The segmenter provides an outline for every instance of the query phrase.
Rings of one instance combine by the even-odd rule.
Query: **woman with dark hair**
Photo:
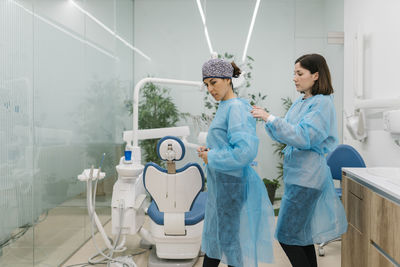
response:
[[[199,155],[206,164],[208,196],[206,207],[202,240],[202,250],[205,254],[203,266],[210,267],[218,266],[221,261],[229,266],[242,267],[258,266],[258,262],[273,262],[273,236],[274,214],[264,186],[260,178],[250,165],[257,155],[259,142],[256,132],[256,121],[250,114],[251,107],[247,101],[236,97],[232,87],[232,77],[239,77],[240,69],[234,64],[221,59],[211,59],[204,64],[202,70],[204,83],[215,100],[220,101],[218,109],[208,131],[207,140],[207,147],[200,147],[198,151]]]
[[[303,94],[293,104],[288,111],[285,118],[278,118],[259,107],[254,106],[251,112],[254,118],[261,118],[266,122],[265,127],[266,131],[273,140],[286,144],[284,151],[284,181],[285,189],[281,204],[275,235],[294,267],[312,267],[317,266],[316,254],[313,244],[325,242],[337,238],[347,230],[347,223],[343,206],[335,191],[331,173],[325,158],[326,154],[333,150],[338,144],[336,115],[332,95],[333,91],[329,69],[324,58],[317,54],[307,54],[295,60],[294,81],[297,91]]]

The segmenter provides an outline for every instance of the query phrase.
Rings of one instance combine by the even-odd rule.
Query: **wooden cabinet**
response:
[[[368,263],[366,257],[365,259],[366,252],[368,249],[366,240],[365,235],[362,234],[352,226],[350,224],[347,231],[342,238],[342,247],[341,249],[342,255],[341,259],[342,263],[341,265],[345,267],[355,267],[360,266],[366,267]]]
[[[350,225],[356,229],[362,234],[369,234],[369,220],[370,191],[364,187],[357,183],[349,179],[347,180],[348,188],[347,201],[344,203],[347,203],[347,218]]]
[[[396,267],[388,258],[379,251],[376,247],[371,244],[370,243],[369,255],[369,259],[370,263],[369,266],[380,267]]]
[[[394,222],[393,226],[394,246],[394,253],[393,257],[396,262],[400,264],[400,209],[398,205],[394,210],[393,220]]]
[[[375,193],[372,193],[371,206],[371,240],[375,242],[376,244],[390,255],[393,255],[394,250],[393,247],[394,243],[393,226],[391,223],[393,219],[393,211],[394,205],[389,201]],[[385,231],[382,230],[385,229]]]
[[[342,267],[376,267],[395,266],[400,263],[400,205],[391,201],[348,177],[343,176],[342,185],[343,194],[342,199],[346,213],[347,219],[349,224],[347,232],[343,235],[342,242]]]
[[[370,216],[369,212],[370,200],[370,191],[361,185],[350,179],[343,179],[342,186],[342,198],[348,222],[348,229],[342,238],[342,267],[364,267],[368,266],[368,260],[364,255],[368,255],[369,245],[369,237],[370,235],[369,230]]]
[[[373,192],[371,200],[371,241],[372,241],[389,255],[397,262],[400,263],[400,209],[399,205]]]

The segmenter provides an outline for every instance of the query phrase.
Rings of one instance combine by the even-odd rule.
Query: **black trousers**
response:
[[[218,266],[220,262],[220,260],[218,259],[210,258],[205,254],[204,256],[203,267],[218,267]],[[229,267],[233,267],[234,266],[228,265]]]
[[[314,245],[302,246],[291,245],[287,245],[282,243],[280,243],[281,246],[285,252],[289,259],[293,267],[317,267],[317,262],[315,250]]]

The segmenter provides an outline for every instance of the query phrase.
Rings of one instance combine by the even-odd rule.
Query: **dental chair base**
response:
[[[194,258],[198,256],[200,249],[202,233],[203,225],[203,221],[191,226],[186,226],[186,235],[182,236],[168,236],[164,234],[164,225],[159,225],[152,221],[151,220],[150,225],[151,232],[156,245],[157,251],[157,257],[165,259],[185,259]]]
[[[161,259],[157,257],[157,252],[155,247],[154,246],[150,253],[148,263],[148,267],[192,267],[194,266],[198,259],[198,255],[195,257],[191,259],[182,259],[180,260],[176,259],[172,260],[168,259]]]

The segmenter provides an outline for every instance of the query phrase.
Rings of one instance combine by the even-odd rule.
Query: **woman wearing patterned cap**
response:
[[[204,83],[216,101],[220,101],[218,109],[208,131],[207,142],[207,147],[200,147],[197,152],[206,164],[208,194],[202,240],[202,250],[205,254],[203,265],[207,267],[218,266],[221,261],[229,266],[242,267],[258,266],[258,262],[273,262],[273,232],[274,218],[273,209],[264,186],[260,178],[250,165],[257,155],[259,139],[256,135],[256,122],[250,113],[251,107],[246,100],[238,98],[233,91],[232,82],[232,77],[239,77],[240,69],[233,63],[227,62],[221,59],[211,59],[204,64],[202,70]]]

